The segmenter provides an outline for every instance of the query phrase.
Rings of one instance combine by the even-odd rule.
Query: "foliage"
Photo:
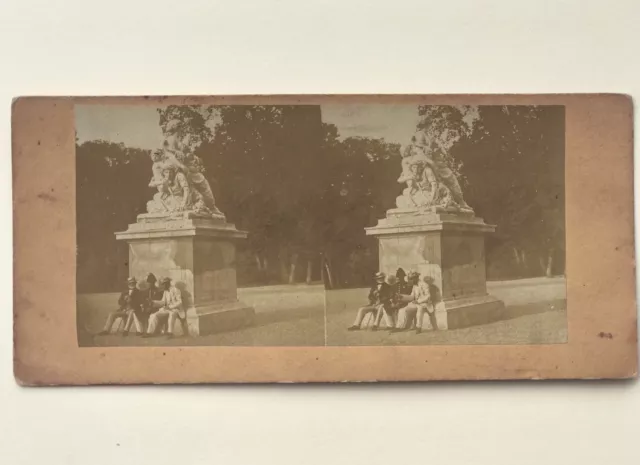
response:
[[[165,136],[181,139],[201,160],[221,211],[249,235],[238,256],[238,277],[241,285],[325,279],[334,286],[359,286],[366,283],[377,267],[377,240],[365,235],[363,228],[374,225],[394,203],[403,188],[397,181],[400,169],[400,146],[382,139],[353,137],[342,139],[336,126],[322,122],[321,108],[317,106],[170,106],[159,110],[159,124]],[[417,130],[423,130],[447,155],[450,166],[462,176],[466,201],[488,222],[498,226],[496,234],[487,240],[487,257],[489,277],[508,278],[564,271],[564,114],[561,107],[420,106]],[[153,192],[147,187],[151,164],[148,151],[102,141],[90,141],[77,146],[78,287],[82,292],[102,290],[122,281],[127,273],[126,247],[115,241],[114,232],[123,230],[141,213]]]
[[[216,112],[215,107],[211,106],[189,105],[172,105],[165,108],[158,109],[159,117],[159,125],[165,137],[169,136],[173,136],[184,142],[189,152],[193,152],[202,144],[211,141],[213,137],[212,122],[215,118]]]
[[[149,151],[126,147],[122,144],[117,144],[99,140],[76,145],[76,194],[78,289],[82,292],[94,292],[112,288],[123,282],[128,273],[128,256],[126,246],[115,241],[114,232],[126,230],[128,223],[134,222],[137,215],[145,210],[145,202],[149,196],[147,185],[151,174],[151,163]]]
[[[450,156],[452,148],[463,139],[469,139],[472,135],[475,124],[479,117],[479,111],[477,106],[457,106],[435,105],[424,105],[418,107],[418,114],[420,119],[416,129],[424,133],[428,141],[435,144],[441,153],[445,154],[447,163],[454,173],[460,178],[462,169],[462,162],[454,157]]]
[[[492,254],[512,257],[511,265],[499,274],[516,275],[536,275],[563,271],[564,249],[564,112],[562,107],[540,106],[481,106],[479,110],[479,117],[476,127],[469,137],[463,138],[451,149],[450,155],[463,163],[463,171],[467,184],[464,194],[478,215],[484,217],[487,222],[498,225],[497,234],[490,240],[489,261]],[[504,266],[506,258],[500,260]],[[499,250],[508,249],[508,253]]]

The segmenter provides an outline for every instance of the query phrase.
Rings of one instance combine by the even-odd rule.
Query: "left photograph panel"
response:
[[[316,165],[323,160],[313,149],[320,150],[323,134],[320,106],[202,106],[94,105],[75,105],[76,143],[77,333],[79,346],[325,346],[325,295],[322,280],[322,255],[312,242],[314,226],[305,212],[314,211],[322,185],[314,186]]]

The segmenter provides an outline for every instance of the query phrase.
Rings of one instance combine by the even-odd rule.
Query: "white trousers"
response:
[[[168,319],[167,328],[167,333],[172,334],[176,318],[178,317],[178,310],[173,310],[165,307],[150,315],[147,333],[151,334],[155,334],[158,328],[158,324]]]
[[[419,304],[412,302],[399,310],[396,326],[396,328],[403,329],[412,329],[415,321],[415,328],[422,328],[425,312],[432,314],[434,309],[431,307],[431,312],[429,311],[430,307],[428,304]],[[433,323],[430,316],[430,320],[427,325],[427,329],[433,329]]]

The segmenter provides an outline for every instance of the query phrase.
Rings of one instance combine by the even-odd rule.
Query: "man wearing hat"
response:
[[[403,301],[406,305],[399,309],[397,321],[395,328],[391,328],[391,332],[396,332],[411,328],[416,320],[418,308],[426,302],[428,295],[426,288],[420,282],[420,274],[415,271],[410,271],[407,277],[408,283],[411,287],[410,293]]]
[[[397,279],[396,287],[396,291],[398,295],[404,296],[408,296],[411,294],[413,287],[414,282],[410,282],[411,280],[415,280],[419,273],[410,270],[408,274],[402,268],[398,268],[395,275]]]
[[[385,282],[386,276],[384,272],[377,272],[374,277],[375,281],[370,290],[368,296],[369,304],[358,309],[358,311],[354,322],[347,330],[352,331],[361,329],[361,324],[366,314],[374,313],[374,317],[377,317],[377,313],[380,306],[386,306],[390,305],[391,300],[393,293],[393,289]]]
[[[391,297],[389,305],[379,307],[378,313],[372,330],[377,330],[384,315],[387,327],[390,329],[395,328],[398,315],[398,311],[412,301],[411,294],[414,285],[405,279],[407,275],[402,268],[398,268],[395,275],[388,276],[386,282],[391,288]]]
[[[142,311],[139,313],[134,313],[130,316],[126,326],[125,327],[125,334],[126,334],[131,325],[131,320],[135,321],[137,319],[140,323],[142,328],[146,328],[148,325],[148,321],[151,314],[157,312],[159,308],[153,304],[154,301],[161,300],[163,295],[163,290],[156,284],[158,280],[153,273],[148,273],[146,278],[147,288],[146,290],[142,291],[143,297]]]
[[[183,308],[181,293],[179,289],[172,285],[171,279],[167,277],[163,279],[161,283],[163,291],[161,299],[152,301],[153,306],[160,309],[150,315],[149,319],[148,332],[142,337],[150,337],[155,336],[159,328],[159,324],[167,321],[167,338],[172,338],[175,321],[178,316],[182,321],[187,317]]]
[[[401,309],[396,328],[392,329],[392,332],[396,332],[410,329],[415,324],[417,334],[421,333],[425,312],[428,313],[430,321],[429,326],[430,330],[438,327],[435,321],[435,305],[442,300],[440,294],[438,287],[434,284],[434,278],[430,276],[424,276],[422,280],[419,280],[419,274],[415,276],[410,276],[410,280],[415,282],[411,296],[411,301],[408,305]]]
[[[143,331],[139,321],[135,316],[142,311],[143,300],[142,295],[137,286],[136,278],[130,277],[127,281],[127,285],[128,289],[122,292],[118,300],[119,309],[110,313],[103,329],[98,335],[105,335],[110,334],[114,321],[121,319],[128,322],[125,325],[125,336],[128,331],[127,324],[130,325],[129,319],[133,316],[137,331],[140,335]]]
[[[428,296],[424,304],[418,306],[416,320],[416,333],[419,334],[422,329],[423,321],[425,312],[427,312],[430,320],[429,329],[438,329],[435,317],[435,306],[442,300],[439,288],[435,284],[434,278],[430,276],[425,276],[423,279],[423,285]]]

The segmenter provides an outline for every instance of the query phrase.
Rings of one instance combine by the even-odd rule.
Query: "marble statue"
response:
[[[170,216],[176,213],[187,212],[200,216],[225,219],[223,213],[217,208],[211,188],[203,173],[204,169],[200,158],[191,152],[188,147],[175,137],[169,137],[164,141],[163,148],[151,153],[152,162],[152,177],[148,186],[158,189],[152,200],[147,203],[147,212],[151,214],[161,214]]]
[[[439,208],[451,211],[468,212],[473,212],[470,206],[465,202],[460,185],[454,173],[449,167],[445,158],[445,154],[441,151],[436,142],[429,143],[424,133],[420,131],[412,139],[411,143],[402,151],[402,173],[398,179],[398,183],[405,183],[406,187],[401,195],[396,198],[396,206],[401,209],[424,210]]]

